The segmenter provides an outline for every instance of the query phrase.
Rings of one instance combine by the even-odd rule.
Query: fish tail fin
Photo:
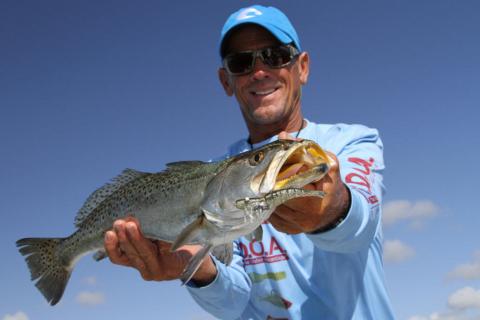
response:
[[[62,238],[25,238],[17,241],[16,244],[19,249],[19,252],[23,255],[30,270],[32,281],[38,279],[35,285],[44,296],[48,302],[53,306],[61,299],[68,281],[70,277],[72,269],[72,261],[66,261],[59,252],[58,248],[64,239]]]

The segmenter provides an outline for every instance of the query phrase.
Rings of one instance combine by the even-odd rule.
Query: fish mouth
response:
[[[323,149],[316,143],[310,140],[297,141],[293,143],[285,139],[284,152],[278,152],[271,162],[263,177],[259,192],[266,193],[287,188],[300,188],[308,184],[323,178],[330,168],[330,159]]]

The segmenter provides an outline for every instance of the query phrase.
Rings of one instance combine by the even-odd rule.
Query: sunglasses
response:
[[[256,50],[237,52],[227,55],[223,60],[223,65],[229,74],[237,76],[251,73],[254,68],[256,59],[258,56],[262,61],[262,62],[271,68],[277,69],[285,67],[292,63],[299,54],[299,52],[293,45],[282,45],[280,46],[267,48]]]

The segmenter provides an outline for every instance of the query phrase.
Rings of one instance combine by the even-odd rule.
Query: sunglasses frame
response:
[[[286,67],[295,62],[296,59],[301,53],[297,48],[290,44],[282,45],[270,47],[254,50],[250,50],[231,53],[225,56],[222,61],[222,65],[229,75],[236,76],[245,75],[251,73],[254,69],[257,57],[261,59],[262,62],[270,68],[274,69],[278,69]],[[268,50],[272,50],[283,47],[288,48],[290,60],[288,62],[278,66],[273,66],[266,62],[263,53]],[[246,54],[248,53],[253,55],[252,61],[249,68],[245,71],[236,73],[231,71],[228,65],[228,59],[229,59],[238,54]]]

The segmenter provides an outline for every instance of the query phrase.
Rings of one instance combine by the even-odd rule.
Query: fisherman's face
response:
[[[236,76],[229,74],[223,67],[219,71],[219,76],[226,93],[230,96],[235,95],[245,120],[252,125],[273,125],[285,122],[292,118],[295,113],[300,112],[300,104],[301,86],[306,83],[308,76],[308,54],[304,52],[291,64],[280,69],[271,68],[263,63],[261,59],[257,58],[253,71],[248,74]],[[244,51],[260,49],[277,46],[281,44],[273,35],[264,28],[254,25],[245,25],[234,31],[227,41],[227,54]]]

